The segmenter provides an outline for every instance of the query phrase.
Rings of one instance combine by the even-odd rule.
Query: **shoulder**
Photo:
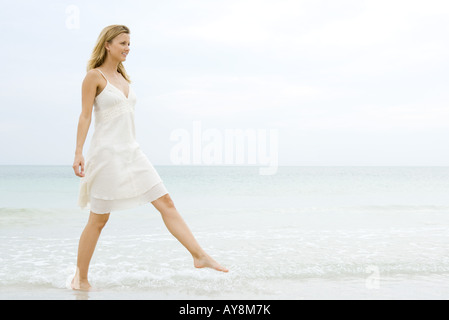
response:
[[[102,78],[101,74],[100,73],[97,69],[93,69],[89,70],[86,74],[85,79],[98,79]]]
[[[98,86],[101,82],[102,77],[99,71],[95,69],[92,69],[87,72],[83,81],[85,84]]]

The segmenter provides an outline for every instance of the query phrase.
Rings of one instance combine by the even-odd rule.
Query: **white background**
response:
[[[137,94],[136,117],[137,139],[154,165],[170,165],[170,149],[175,144],[169,140],[171,132],[182,127],[191,132],[193,121],[201,121],[203,129],[217,129],[224,133],[225,129],[277,129],[279,133],[278,165],[447,165],[449,158],[447,143],[449,135],[449,2],[432,0],[419,1],[401,0],[338,1],[300,0],[258,0],[70,1],[2,1],[0,13],[2,75],[0,79],[0,164],[72,164],[75,147],[77,122],[81,107],[81,84],[86,71],[86,64],[100,31],[109,24],[126,24],[131,30],[131,52],[124,64]],[[94,128],[92,123],[88,140]]]

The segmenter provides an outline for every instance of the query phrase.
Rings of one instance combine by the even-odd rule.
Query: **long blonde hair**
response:
[[[97,39],[97,41],[87,65],[87,71],[98,67],[102,65],[105,61],[107,52],[105,48],[105,43],[110,42],[117,36],[122,33],[130,34],[129,28],[123,25],[111,25],[104,28]],[[118,65],[117,70],[129,83],[132,83],[121,61]]]

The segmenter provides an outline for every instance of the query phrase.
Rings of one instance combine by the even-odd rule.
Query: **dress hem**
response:
[[[100,199],[96,198],[92,196],[89,198],[86,194],[83,200],[82,197],[77,205],[83,210],[88,209],[92,212],[98,214],[105,214],[109,213],[113,211],[117,211],[129,209],[151,202],[158,199],[164,195],[168,193],[166,188],[162,181],[157,184],[145,192],[141,194],[134,197],[128,198],[108,200]]]

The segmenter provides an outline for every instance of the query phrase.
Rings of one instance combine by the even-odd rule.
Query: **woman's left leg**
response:
[[[187,225],[177,210],[169,194],[167,194],[150,203],[152,203],[154,206],[161,214],[163,220],[167,228],[170,232],[191,254],[194,260],[194,266],[197,268],[202,268],[207,267],[212,268],[218,271],[228,272],[228,269],[220,265],[205,252],[198,243]]]
[[[102,230],[108,221],[110,214],[96,214],[91,211],[88,221],[81,235],[79,242],[77,264],[76,272],[71,284],[73,290],[90,290],[91,286],[88,281],[88,271],[90,262]]]

